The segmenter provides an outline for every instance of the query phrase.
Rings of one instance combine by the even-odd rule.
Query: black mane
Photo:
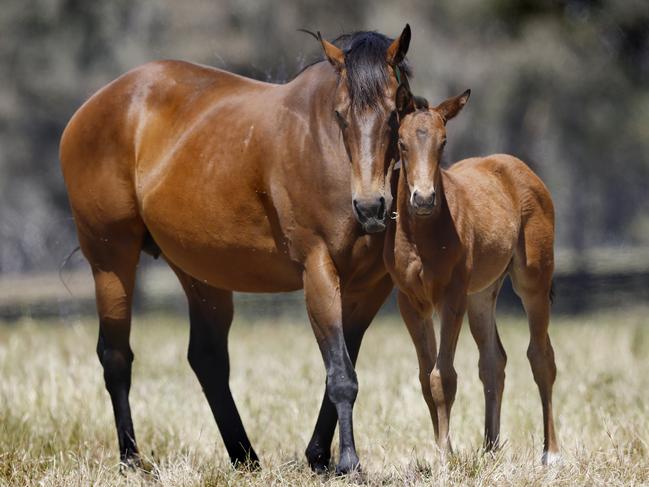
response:
[[[387,50],[394,40],[384,35],[374,31],[360,31],[348,34],[342,34],[331,42],[345,52],[345,63],[347,74],[347,83],[352,105],[357,108],[376,107],[383,95],[383,91],[389,80],[389,67],[386,60]],[[405,58],[398,65],[402,78],[406,80],[413,75],[408,62]],[[317,39],[317,34],[300,28],[299,30],[309,34]],[[309,64],[300,71],[298,75],[312,65],[324,60],[320,60]]]
[[[389,79],[389,66],[386,61],[387,49],[394,40],[382,34],[372,31],[361,31],[350,34],[343,34],[332,42],[343,50],[345,54],[345,65],[347,73],[347,81],[352,105],[357,108],[370,107],[375,107],[382,98]],[[402,77],[407,78],[413,74],[408,63],[405,59],[398,66]]]

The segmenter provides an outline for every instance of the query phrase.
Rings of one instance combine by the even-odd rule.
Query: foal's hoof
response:
[[[336,475],[346,475],[354,473],[361,473],[361,468],[359,460],[355,453],[341,453],[340,461],[336,468]]]
[[[549,466],[558,465],[562,463],[562,458],[560,453],[556,452],[544,451],[542,458],[542,465]]]

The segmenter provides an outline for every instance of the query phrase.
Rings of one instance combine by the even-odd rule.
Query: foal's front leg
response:
[[[358,384],[355,370],[347,349],[343,332],[342,309],[339,277],[332,261],[326,249],[319,249],[312,252],[305,263],[304,278],[304,289],[307,308],[314,332],[324,360],[326,371],[326,388],[328,397],[335,407],[338,418],[340,445],[340,460],[336,468],[336,473],[345,474],[360,468],[354,442],[352,412],[358,389]]]
[[[435,366],[430,375],[431,394],[437,410],[438,424],[438,446],[443,455],[447,452],[452,453],[452,448],[449,436],[450,413],[455,398],[457,386],[457,375],[453,363],[458,338],[466,308],[466,292],[462,289],[455,289],[447,293],[442,303],[439,352]]]
[[[436,406],[431,394],[430,379],[430,375],[436,362],[437,350],[435,333],[431,316],[431,310],[424,312],[417,306],[412,303],[406,294],[398,292],[398,303],[400,312],[409,332],[415,348],[418,360],[419,368],[419,379],[423,396],[427,404],[433,425],[436,439],[438,435],[438,422]]]

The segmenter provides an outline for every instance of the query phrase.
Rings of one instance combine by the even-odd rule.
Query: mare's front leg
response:
[[[354,444],[352,412],[358,389],[358,384],[355,370],[345,342],[343,327],[340,282],[336,269],[326,249],[321,248],[313,251],[306,260],[303,280],[307,309],[316,338],[324,360],[326,371],[326,389],[329,400],[333,403],[338,417],[340,444],[340,460],[336,468],[336,473],[345,474],[359,468],[359,461]]]
[[[455,398],[457,386],[457,374],[454,368],[454,357],[458,338],[466,308],[467,297],[465,287],[451,282],[445,294],[440,312],[441,323],[440,332],[440,345],[437,360],[430,377],[431,394],[436,407],[438,420],[438,446],[443,455],[447,452],[452,453],[452,448],[449,436],[450,422],[450,413]]]
[[[343,331],[347,348],[351,361],[355,366],[362,339],[366,330],[391,291],[393,286],[390,276],[386,274],[377,284],[369,286],[369,291],[359,299],[353,299],[348,296],[343,296]],[[331,445],[337,421],[336,408],[329,398],[326,388],[314,431],[305,453],[310,466],[315,471],[319,473],[324,472],[329,468]]]

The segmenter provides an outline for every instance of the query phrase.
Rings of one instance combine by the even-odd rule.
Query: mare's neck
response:
[[[342,141],[339,127],[334,117],[333,103],[338,82],[338,75],[333,67],[327,62],[319,62],[307,68],[292,80],[281,87],[285,94],[283,102],[285,107],[296,115],[296,119],[300,121],[301,128],[319,139],[336,143]]]

